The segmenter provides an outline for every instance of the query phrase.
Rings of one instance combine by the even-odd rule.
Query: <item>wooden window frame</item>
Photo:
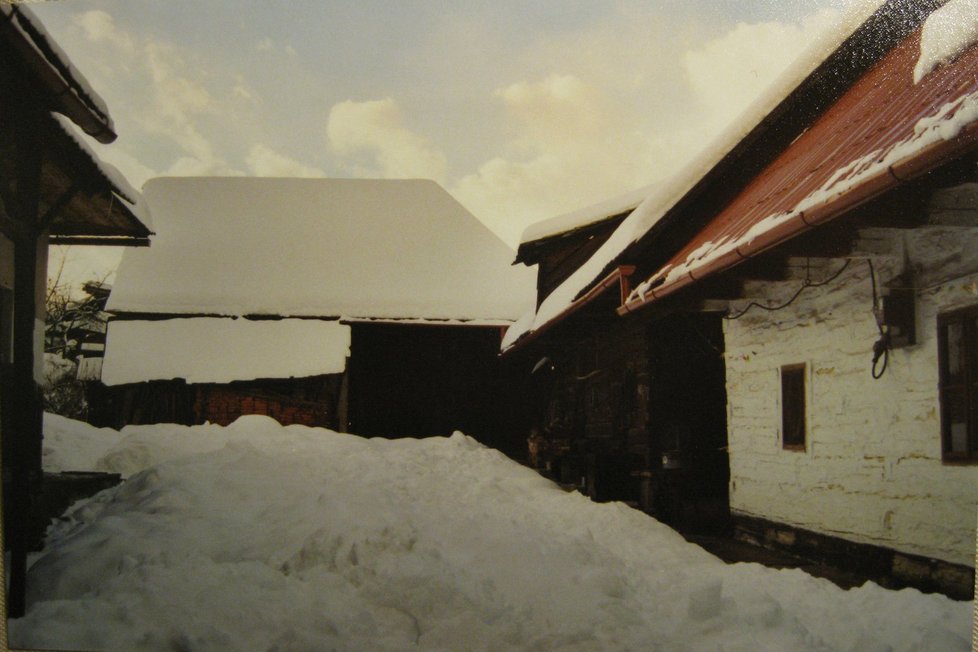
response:
[[[779,375],[780,381],[781,411],[781,441],[783,450],[800,451],[805,451],[807,447],[807,431],[808,427],[807,410],[807,363],[798,363],[781,366]],[[800,387],[793,387],[787,383],[800,382]],[[800,420],[800,430],[797,434],[793,431],[799,430],[797,424]]]
[[[940,408],[941,452],[942,461],[947,464],[978,464],[978,304],[937,315],[938,366],[938,389]],[[951,412],[949,396],[954,391],[963,397],[967,428],[965,451],[952,451],[950,426]],[[959,352],[961,369],[960,380],[954,384],[949,377],[949,353],[947,337],[947,326],[957,323],[962,326],[962,345]]]

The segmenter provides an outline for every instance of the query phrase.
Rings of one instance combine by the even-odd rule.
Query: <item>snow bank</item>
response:
[[[227,428],[158,426],[131,430],[111,448],[116,456],[144,445],[151,434],[159,447],[141,460],[152,467],[135,473],[125,483],[78,505],[51,530],[44,554],[30,569],[28,615],[10,623],[11,643],[21,646],[120,649],[618,650],[623,649],[878,649],[967,650],[971,605],[909,590],[890,592],[871,584],[848,592],[798,571],[777,571],[750,564],[725,565],[658,522],[620,504],[598,505],[558,487],[459,433],[449,438],[372,440],[299,426],[282,427],[265,417],[244,417]]]
[[[109,469],[97,469],[99,459],[116,444],[126,436],[116,430],[108,428],[98,428],[51,413],[45,413],[43,423],[42,467],[46,472],[105,470]]]
[[[344,372],[350,351],[351,331],[349,326],[330,321],[293,319],[253,321],[245,319],[192,318],[155,321],[112,321],[109,326],[102,380],[107,385],[182,378],[191,383],[224,383],[261,378],[297,378]]]
[[[924,24],[922,32],[919,58],[914,68],[914,83],[917,83],[938,66],[952,60],[971,46],[978,42],[978,0],[951,0],[948,3],[930,15]]]
[[[72,361],[63,357],[59,353],[44,352],[43,357],[44,366],[42,386],[45,389],[49,389],[60,383],[75,377],[76,373],[76,364]]]

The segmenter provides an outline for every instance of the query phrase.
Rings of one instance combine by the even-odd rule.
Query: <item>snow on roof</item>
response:
[[[591,225],[611,217],[634,210],[652,191],[655,185],[653,184],[581,209],[560,215],[532,224],[525,229],[521,238],[521,244],[527,243],[564,233]]]
[[[111,131],[115,129],[107,105],[77,68],[72,64],[69,58],[53,39],[47,33],[42,23],[30,9],[21,3],[0,3],[0,12],[5,22],[14,28],[24,42],[32,48],[38,57],[46,63],[51,73],[60,79],[66,89],[86,106],[97,113],[107,129]]]
[[[918,83],[921,79],[938,66],[948,62],[978,42],[978,0],[951,0],[948,3],[930,15],[924,23],[920,48],[920,56],[914,68],[914,83]]]
[[[280,178],[153,178],[144,187],[144,196],[152,212],[158,234],[150,248],[125,252],[108,305],[111,311],[179,314],[264,315],[437,320],[514,320],[534,302],[534,270],[510,265],[515,253],[436,183],[425,180],[308,179]]]
[[[61,129],[82,151],[93,163],[100,173],[111,186],[113,194],[116,198],[123,202],[132,214],[148,229],[152,229],[152,224],[149,212],[140,194],[116,167],[102,160],[95,152],[80,129],[69,119],[59,113],[51,113]]]
[[[516,325],[507,330],[502,346],[505,351],[523,336],[547,326],[556,318],[570,308],[579,295],[594,283],[625,250],[641,238],[712,169],[726,156],[785,98],[820,65],[882,4],[882,0],[858,0],[838,17],[835,25],[828,28],[736,119],[708,146],[665,182],[653,186],[651,192],[631,213],[599,249],[543,301],[531,319],[525,314]]]
[[[759,220],[738,237],[724,237],[716,241],[705,242],[688,254],[683,260],[669,264],[638,285],[629,295],[628,302],[643,299],[652,288],[656,288],[656,294],[664,293],[664,288],[676,284],[685,276],[700,278],[706,273],[693,274],[738,249],[744,257],[751,252],[750,245],[762,236],[791,221],[800,222],[802,214],[826,205],[858,187],[880,177],[886,178],[892,168],[907,162],[933,146],[956,138],[964,128],[978,121],[978,91],[961,96],[941,106],[935,114],[922,118],[915,123],[912,134],[894,145],[884,154],[877,149],[845,165],[831,174],[827,181],[788,210],[773,213]],[[808,227],[799,225],[799,231]]]
[[[114,321],[110,323],[101,380],[107,385],[112,385],[181,378],[191,383],[221,383],[262,378],[298,378],[344,372],[351,341],[351,327],[332,321],[292,319],[259,321],[226,318],[183,318],[155,321]]]

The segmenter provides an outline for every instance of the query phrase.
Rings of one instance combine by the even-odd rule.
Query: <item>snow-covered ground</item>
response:
[[[372,440],[299,426],[283,427],[264,417],[245,417],[228,427],[144,426],[114,432],[47,416],[45,464],[58,469],[85,467],[123,472],[128,481],[76,506],[50,530],[47,547],[30,569],[28,615],[9,624],[10,643],[15,646],[80,649],[277,650],[627,650],[968,650],[972,605],[912,590],[888,591],[871,584],[847,591],[796,570],[774,570],[751,564],[726,565],[651,518],[619,504],[595,504],[555,485],[459,433],[449,438]]]

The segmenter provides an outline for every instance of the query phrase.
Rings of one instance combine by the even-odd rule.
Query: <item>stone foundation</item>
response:
[[[894,589],[913,587],[925,592],[938,592],[958,600],[972,600],[976,578],[973,568],[944,561],[903,553],[878,546],[853,542],[775,522],[739,514],[733,514],[734,539],[772,550],[783,551],[812,562],[828,564],[865,577],[885,587]]]

